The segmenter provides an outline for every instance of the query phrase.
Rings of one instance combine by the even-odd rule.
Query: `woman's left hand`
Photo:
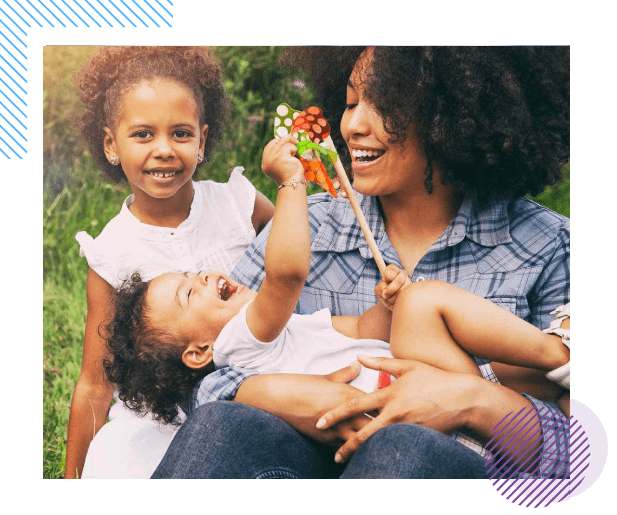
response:
[[[417,361],[388,358],[374,358],[358,356],[360,363],[368,368],[386,372],[397,378],[390,386],[351,400],[327,412],[317,423],[317,428],[322,430],[362,413],[374,412],[377,416],[361,429],[354,433],[338,451],[335,460],[339,463],[346,462],[370,436],[381,428],[396,423],[409,423],[418,424],[448,434],[465,426],[467,408],[473,405],[474,384],[477,378],[469,374],[458,374],[444,371]]]

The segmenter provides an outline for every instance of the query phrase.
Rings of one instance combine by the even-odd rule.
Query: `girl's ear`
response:
[[[194,369],[201,369],[211,364],[213,360],[213,353],[212,346],[214,342],[199,342],[197,343],[190,343],[183,353],[182,358],[183,363],[188,367]]]
[[[103,129],[105,133],[103,144],[105,153],[107,158],[109,162],[113,165],[119,164],[118,155],[114,136],[112,130],[108,127],[104,126]]]
[[[202,155],[203,155],[207,138],[209,128],[207,124],[204,124],[201,129],[200,132],[200,143],[199,150]]]

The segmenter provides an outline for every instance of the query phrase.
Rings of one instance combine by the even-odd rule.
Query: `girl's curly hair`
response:
[[[117,386],[119,397],[127,407],[141,414],[152,412],[155,418],[161,422],[179,426],[178,406],[187,405],[194,387],[211,369],[194,370],[186,366],[182,361],[182,354],[188,343],[152,326],[148,313],[146,298],[149,282],[144,282],[138,273],[134,273],[115,293],[113,305],[115,311],[113,320],[103,327],[103,333],[111,358],[106,358],[103,364],[107,379]]]
[[[122,97],[132,87],[144,80],[167,79],[183,84],[192,92],[199,111],[200,125],[207,124],[209,129],[205,147],[203,165],[222,134],[223,127],[230,110],[228,100],[223,88],[223,82],[220,64],[205,47],[163,47],[127,46],[123,47],[103,47],[95,51],[81,69],[79,79],[80,98],[84,105],[84,111],[77,117],[76,122],[97,165],[116,183],[125,177],[120,167],[112,166],[107,160],[103,150],[104,126],[114,129],[122,106]]]
[[[561,177],[560,167],[569,160],[569,47],[377,47],[373,50],[372,64],[362,85],[364,94],[380,113],[391,142],[402,141],[411,130],[421,143],[428,161],[425,184],[427,191],[432,191],[433,165],[440,170],[443,183],[472,188],[481,200],[501,195],[519,196],[538,193]],[[317,99],[331,125],[333,138],[338,148],[347,150],[338,128],[346,105],[346,85],[356,61],[366,47],[292,47],[287,49],[285,62],[300,66],[308,71]]]

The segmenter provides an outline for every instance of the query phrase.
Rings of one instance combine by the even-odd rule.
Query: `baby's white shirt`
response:
[[[247,324],[246,315],[250,302],[241,308],[240,312],[226,324],[213,345],[213,358],[216,369],[232,365],[250,369],[263,373],[329,374],[354,362],[359,354],[377,357],[392,357],[387,342],[369,339],[352,339],[333,329],[330,309],[324,309],[308,315],[293,314],[282,333],[271,342],[261,342],[254,337]],[[360,374],[349,384],[366,392],[376,391],[379,372],[362,367]]]
[[[137,270],[145,282],[163,273],[207,270],[229,273],[256,235],[251,219],[254,209],[256,191],[253,185],[242,175],[243,167],[235,167],[227,183],[208,181],[193,182],[194,195],[189,216],[178,228],[159,227],[141,223],[128,209],[134,198],[133,194],[126,198],[119,214],[109,222],[98,237],[94,239],[83,230],[75,236],[80,245],[80,255],[85,256],[90,267],[113,287],[117,288]]]

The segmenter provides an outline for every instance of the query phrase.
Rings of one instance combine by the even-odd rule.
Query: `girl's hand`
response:
[[[262,160],[262,171],[279,185],[303,174],[303,168],[300,160],[295,157],[297,151],[296,146],[298,142],[293,136],[287,135],[269,142],[264,149]]]
[[[375,287],[374,292],[382,304],[388,309],[392,311],[399,293],[406,287],[411,284],[411,280],[405,271],[400,269],[394,265],[390,264],[385,269],[382,279]]]
[[[417,361],[386,358],[371,358],[364,356],[358,356],[359,362],[368,368],[384,371],[398,378],[390,386],[353,399],[331,410],[321,417],[316,427],[322,430],[326,430],[362,413],[373,413],[378,415],[362,428],[352,433],[350,438],[337,452],[335,459],[338,463],[346,462],[355,452],[373,433],[386,426],[396,423],[409,423],[418,424],[448,434],[467,425],[466,413],[473,404],[474,386],[479,378],[468,374],[457,374],[444,371]]]

